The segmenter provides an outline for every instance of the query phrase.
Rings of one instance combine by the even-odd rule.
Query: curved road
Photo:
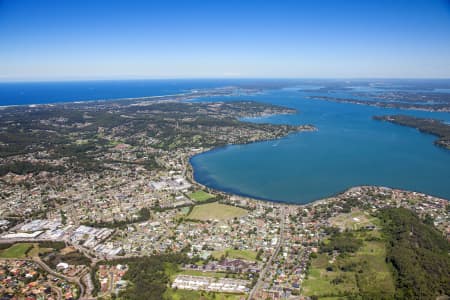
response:
[[[37,263],[42,268],[50,274],[51,274],[56,277],[62,278],[69,282],[74,283],[79,287],[80,291],[80,297],[81,299],[84,295],[85,291],[84,286],[85,285],[81,284],[80,279],[76,277],[69,277],[54,271],[47,265],[38,257],[33,257],[31,260]],[[83,271],[82,274],[84,273]]]
[[[53,270],[38,257],[31,257],[33,258],[27,257],[29,258],[1,258],[4,260],[14,260],[31,261],[36,263],[37,264],[44,270],[48,273],[56,277],[61,278],[67,281],[75,284],[79,287],[80,291],[80,295],[79,299],[83,299],[83,297],[85,290],[83,285],[80,281],[79,278],[73,277],[69,277],[62,274],[58,273]],[[60,297],[61,295],[61,291],[56,290]],[[80,273],[84,275],[84,272]]]

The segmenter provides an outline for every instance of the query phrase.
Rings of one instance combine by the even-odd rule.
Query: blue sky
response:
[[[171,1],[81,1],[46,1],[0,0],[0,81],[17,80],[111,79],[130,78],[287,77],[305,78],[410,77],[450,77],[450,1],[443,0],[329,1],[318,0],[312,1],[234,1]]]

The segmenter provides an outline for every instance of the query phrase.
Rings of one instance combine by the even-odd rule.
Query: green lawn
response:
[[[188,197],[192,200],[196,202],[201,202],[206,201],[215,197],[215,196],[208,193],[202,190],[200,190],[189,194]]]
[[[189,219],[192,219],[204,221],[213,219],[222,220],[230,219],[236,217],[240,217],[245,215],[249,212],[246,210],[241,208],[228,205],[222,204],[216,202],[212,202],[214,203],[203,204],[195,206],[192,211],[188,216]]]
[[[218,251],[214,251],[213,250],[212,255],[215,259],[219,259],[223,256],[230,258],[238,259],[242,259],[252,261],[256,261],[257,252],[250,250],[243,250],[225,249],[227,250]]]
[[[22,258],[26,257],[26,255],[27,251],[33,247],[33,243],[17,243],[6,249],[0,251],[0,257],[3,258]]]

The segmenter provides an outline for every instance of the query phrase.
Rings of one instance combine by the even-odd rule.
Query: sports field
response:
[[[195,206],[192,211],[188,216],[189,219],[199,220],[203,221],[210,220],[223,220],[230,219],[236,217],[240,217],[245,215],[249,212],[247,210],[240,208],[215,202],[213,203],[203,204]]]
[[[188,197],[192,200],[197,202],[201,202],[206,201],[210,199],[214,198],[214,195],[212,195],[202,190],[200,190],[189,194]]]

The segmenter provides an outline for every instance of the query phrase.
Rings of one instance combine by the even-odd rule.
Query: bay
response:
[[[190,159],[194,169],[194,178],[199,182],[212,188],[228,192],[261,199],[295,203],[306,203],[333,195],[353,186],[364,185],[386,186],[422,192],[445,198],[450,200],[450,151],[436,146],[432,143],[437,137],[420,132],[415,129],[373,120],[373,115],[402,114],[435,118],[450,121],[450,114],[409,110],[387,109],[360,105],[336,103],[310,99],[306,97],[312,93],[299,93],[295,88],[267,92],[261,95],[246,96],[245,99],[265,102],[299,109],[299,114],[247,119],[243,120],[254,122],[266,122],[280,124],[314,124],[319,130],[315,132],[296,133],[282,139],[245,145],[233,145],[200,154]],[[227,98],[223,101],[233,101],[241,98]],[[200,101],[212,101],[212,99],[200,99]]]

